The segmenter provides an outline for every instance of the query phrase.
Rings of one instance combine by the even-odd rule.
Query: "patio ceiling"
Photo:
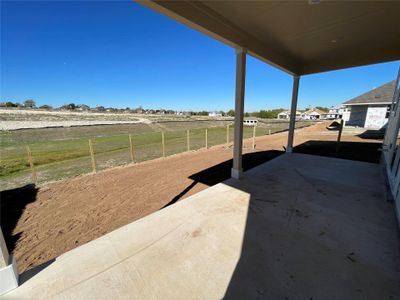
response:
[[[138,2],[161,13],[234,47],[242,47],[247,49],[249,54],[277,67],[291,74],[302,75],[328,71],[400,59],[400,1],[339,1],[236,1],[161,1],[139,0]]]

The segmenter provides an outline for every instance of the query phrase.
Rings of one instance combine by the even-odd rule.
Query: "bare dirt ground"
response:
[[[162,208],[170,203],[183,199],[208,187],[208,185],[194,180],[192,175],[224,162],[232,158],[232,147],[218,146],[211,149],[194,151],[138,164],[114,168],[94,174],[52,183],[40,188],[30,188],[2,193],[2,226],[9,248],[13,249],[21,272],[54,258],[65,252]],[[295,145],[311,140],[336,141],[337,132],[327,132],[325,122],[295,131]],[[287,132],[256,138],[257,151],[276,150],[283,150],[287,140]],[[344,133],[343,140],[361,142],[380,142],[376,140],[364,140],[351,133]],[[250,152],[251,140],[245,140],[244,152]]]

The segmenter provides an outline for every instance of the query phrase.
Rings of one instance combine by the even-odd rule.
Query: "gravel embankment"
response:
[[[128,114],[102,113],[74,112],[54,112],[44,111],[22,110],[0,109],[0,130],[12,130],[36,128],[63,127],[100,125],[144,123],[148,124],[152,122],[146,118],[143,118],[136,115]]]

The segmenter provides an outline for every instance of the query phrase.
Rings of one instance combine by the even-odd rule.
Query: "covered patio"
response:
[[[38,298],[71,299],[149,298],[184,299],[248,298],[285,299],[395,299],[400,297],[400,266],[398,229],[395,212],[400,199],[400,148],[396,145],[400,122],[399,82],[394,94],[390,119],[383,146],[385,173],[381,165],[292,153],[298,94],[301,76],[316,73],[400,59],[400,28],[398,24],[400,2],[332,2],[312,0],[299,2],[279,2],[138,1],[149,7],[236,48],[235,131],[231,179],[64,254],[44,266],[24,275],[21,286],[4,296],[8,299]],[[242,155],[246,58],[248,54],[277,67],[293,76],[291,111],[286,154],[243,174]],[[1,267],[5,266],[7,272],[0,273],[15,287],[18,275],[6,249],[2,247]]]
[[[333,2],[316,0],[302,1],[233,1],[229,2],[211,1],[139,1],[138,2],[150,8],[235,48],[236,54],[235,132],[232,177],[238,179],[242,176],[241,156],[242,152],[245,89],[246,55],[250,55],[278,68],[293,76],[293,84],[290,115],[289,135],[286,151],[291,154],[293,147],[293,139],[296,117],[298,95],[301,76],[359,66],[396,60],[400,59],[400,32],[398,21],[399,2],[372,2],[368,1],[350,2]],[[398,96],[394,95],[393,104]]]
[[[282,155],[245,173],[242,180],[231,179],[207,189],[186,199],[75,249],[43,265],[30,270],[21,277],[22,286],[5,295],[6,299],[251,299],[396,299],[400,296],[399,273],[399,241],[393,204],[385,201],[385,183],[381,167],[376,164],[293,153]]]

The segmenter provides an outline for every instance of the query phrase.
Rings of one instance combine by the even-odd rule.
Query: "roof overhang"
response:
[[[343,106],[358,106],[375,105],[389,105],[392,103],[390,102],[378,102],[374,103],[351,103],[349,104],[343,103]]]
[[[227,44],[233,47],[242,47],[247,49],[249,54],[281,69],[291,74],[302,75],[328,71],[396,60],[400,60],[400,30],[399,21],[400,1],[232,1],[190,1],[186,0],[178,1],[137,0],[142,4]]]

